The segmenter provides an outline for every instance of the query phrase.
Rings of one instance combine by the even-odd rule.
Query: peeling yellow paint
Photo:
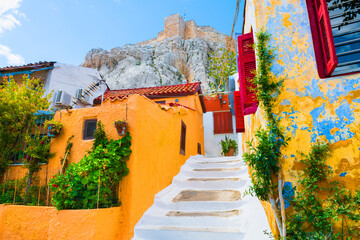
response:
[[[299,156],[298,152],[308,153],[314,143],[314,139],[325,142],[329,142],[327,136],[332,138],[331,144],[332,154],[326,163],[334,169],[334,178],[345,182],[346,186],[352,189],[360,185],[360,90],[360,82],[353,81],[360,78],[360,74],[320,79],[317,70],[317,65],[315,60],[311,34],[309,26],[306,5],[303,0],[253,0],[256,10],[255,14],[256,24],[256,29],[266,28],[273,35],[272,45],[276,47],[277,56],[274,62],[280,76],[285,77],[283,93],[278,96],[277,103],[274,113],[281,116],[281,125],[288,130],[288,134],[291,138],[287,147],[283,152],[286,156],[281,162],[286,180],[295,183],[296,179],[290,172],[302,169],[301,164],[297,160]],[[263,113],[260,108],[256,114],[245,118],[246,131],[243,135],[243,148],[246,152],[245,142],[253,139],[255,132],[260,126],[264,127]],[[345,177],[340,177],[339,173],[347,172]],[[341,113],[350,109],[349,115]],[[350,82],[353,90],[348,90]],[[267,214],[272,214],[267,208]]]
[[[283,26],[285,27],[289,27],[293,25],[289,19],[291,16],[289,13],[283,13],[283,17],[282,22],[283,20]]]
[[[339,128],[335,127],[336,128],[332,128],[330,131],[332,135],[336,134],[334,133],[340,130]]]

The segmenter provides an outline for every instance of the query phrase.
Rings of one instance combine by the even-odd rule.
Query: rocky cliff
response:
[[[126,45],[123,47],[114,48],[109,51],[101,49],[92,49],[86,56],[83,66],[97,69],[104,78],[111,89],[119,89],[145,87],[186,83],[187,79],[191,82],[196,81],[201,81],[204,90],[208,89],[210,80],[207,71],[209,54],[213,51],[218,51],[226,46],[229,37],[221,33],[210,27],[198,27],[193,20],[185,22],[180,15],[176,14],[165,18],[165,30],[160,32],[156,38],[133,45]],[[232,44],[230,48],[235,48]]]

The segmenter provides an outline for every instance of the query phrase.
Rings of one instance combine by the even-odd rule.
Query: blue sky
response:
[[[158,32],[163,30],[165,17],[178,12],[183,17],[186,11],[186,20],[194,19],[198,26],[206,25],[210,26],[225,34],[230,34],[237,0],[151,0],[0,0],[0,67],[25,64],[40,61],[54,61],[71,64],[80,65],[84,60],[86,53],[93,48],[102,48],[106,50],[129,43],[135,43],[156,37]],[[241,16],[240,15],[235,32],[241,32]]]

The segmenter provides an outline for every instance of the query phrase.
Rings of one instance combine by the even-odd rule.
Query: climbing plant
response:
[[[309,154],[300,153],[301,157],[300,161],[304,167],[299,173],[297,183],[298,189],[292,201],[293,209],[288,218],[288,237],[295,240],[308,239],[360,239],[360,188],[353,193],[345,187],[344,183],[332,180],[331,176],[334,171],[325,163],[331,153],[330,145],[317,143],[310,150]]]
[[[287,146],[289,138],[286,137],[283,129],[280,125],[280,118],[273,114],[273,109],[276,103],[277,97],[281,92],[283,84],[283,80],[273,75],[271,71],[272,62],[274,58],[274,49],[269,46],[270,34],[264,31],[260,31],[256,35],[258,41],[255,45],[256,53],[258,59],[256,73],[253,81],[255,86],[257,86],[257,96],[260,106],[264,109],[266,122],[266,127],[258,129],[255,134],[257,144],[252,140],[247,142],[249,150],[244,155],[244,161],[251,169],[253,187],[250,188],[248,193],[256,195],[261,200],[270,202],[273,210],[278,227],[282,237],[286,236],[286,232],[284,202],[282,195],[284,181],[282,175],[280,161],[282,157],[282,149]],[[278,200],[281,204],[281,214],[279,209]]]
[[[118,204],[118,200],[116,190],[117,185],[123,177],[127,175],[129,171],[125,162],[129,157],[131,153],[131,137],[129,132],[122,138],[118,140],[108,140],[101,121],[99,121],[94,135],[95,137],[92,149],[81,159],[79,163],[71,163],[64,174],[59,173],[49,182],[51,190],[53,191],[52,202],[58,210],[63,209],[91,209],[99,207],[109,207]]]
[[[40,79],[29,79],[24,75],[23,82],[19,84],[11,77],[10,78],[4,77],[3,82],[0,86],[0,167],[0,177],[2,176],[7,168],[9,163],[11,163],[11,159],[15,158],[20,154],[19,143],[31,134],[31,125],[34,124],[37,116],[33,114],[40,110],[47,110],[49,106],[49,100],[52,94],[44,95],[45,90],[43,88]]]
[[[290,139],[286,135],[284,128],[280,125],[280,118],[273,113],[277,103],[277,97],[281,92],[283,84],[283,79],[276,77],[271,71],[275,48],[269,47],[270,35],[264,31],[260,31],[256,35],[258,41],[255,45],[258,62],[254,83],[256,87],[258,100],[264,112],[266,123],[265,128],[259,128],[255,134],[255,138],[248,142],[248,150],[244,155],[244,160],[251,168],[252,186],[247,193],[254,194],[261,200],[270,202],[272,207],[280,234],[280,239],[340,239],[358,239],[360,235],[360,189],[353,191],[347,189],[343,183],[332,180],[332,169],[325,163],[331,154],[330,144],[312,144],[309,154],[300,153],[301,157],[300,161],[304,167],[296,176],[295,195],[291,198],[292,211],[286,212],[283,195],[284,187],[283,170],[280,163],[285,149]]]
[[[56,154],[50,152],[50,140],[48,136],[43,136],[37,135],[33,137],[27,136],[25,137],[26,147],[27,145],[25,152],[26,156],[24,160],[24,167],[28,169],[26,187],[25,203],[30,201],[30,190],[32,182],[33,174],[39,171],[41,163],[48,163],[49,159],[53,157]]]
[[[228,83],[228,77],[236,73],[237,72],[236,61],[236,54],[232,51],[228,51],[224,48],[217,51],[211,53],[208,59],[209,65],[208,72],[209,70],[209,76],[213,78],[215,81],[210,83],[210,87],[212,92],[224,91],[227,87]]]

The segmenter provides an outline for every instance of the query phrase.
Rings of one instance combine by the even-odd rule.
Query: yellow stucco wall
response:
[[[263,28],[273,35],[270,44],[276,48],[276,56],[272,70],[276,74],[285,78],[283,92],[278,97],[277,106],[274,113],[282,117],[281,124],[285,127],[287,134],[291,139],[287,148],[283,151],[284,157],[281,162],[285,179],[295,185],[296,177],[290,173],[301,169],[299,162],[299,150],[307,154],[312,146],[318,139],[330,143],[333,153],[326,163],[334,170],[333,179],[345,182],[348,188],[355,189],[360,185],[360,132],[359,128],[360,120],[360,73],[343,76],[337,76],[320,80],[318,74],[309,22],[305,0],[247,0],[247,13],[245,17],[245,29],[249,29],[250,24],[253,29],[259,30]],[[247,150],[245,142],[253,138],[256,129],[265,124],[261,108],[256,114],[245,117],[246,131],[243,135],[243,151]]]
[[[60,157],[64,156],[66,142],[69,137],[74,134],[72,151],[69,160],[77,163],[92,146],[92,140],[83,140],[83,129],[85,120],[95,118],[105,124],[105,130],[109,138],[118,139],[119,137],[113,124],[115,120],[127,118],[130,133],[132,137],[132,153],[127,163],[129,170],[129,175],[124,177],[119,187],[119,198],[122,203],[119,217],[112,216],[114,222],[106,223],[111,233],[120,236],[116,239],[132,239],[134,227],[145,211],[152,205],[155,194],[170,184],[173,178],[190,155],[197,155],[198,142],[202,147],[201,152],[204,153],[203,115],[199,97],[193,95],[182,97],[164,99],[169,103],[178,99],[178,103],[191,108],[177,107],[170,107],[166,105],[157,104],[152,100],[139,95],[132,95],[125,99],[112,101],[108,100],[104,102],[102,106],[66,111],[58,111],[54,118],[63,124],[63,132],[51,142],[51,151],[57,154],[47,163],[37,175],[45,176],[46,171],[52,176],[60,167]],[[89,224],[93,224],[100,219],[106,220],[106,216],[96,212],[96,217],[90,217],[95,213],[91,212],[61,211],[53,213],[53,207],[51,212],[42,213],[51,215],[49,219],[44,219],[45,223],[50,221],[51,235],[47,239],[84,239],[80,232],[86,232]],[[180,155],[180,144],[181,120],[186,124],[186,140],[185,155]],[[9,170],[11,180],[17,171],[27,171],[18,166],[14,166]],[[30,227],[36,219],[25,218],[20,227]],[[74,215],[83,216],[71,226],[66,224],[66,218],[73,219]],[[0,231],[4,233],[10,228],[20,225],[6,224]],[[99,239],[94,230],[88,239]],[[38,239],[46,238],[38,234]],[[37,233],[30,233],[37,237]],[[15,210],[19,206],[13,206]],[[13,223],[17,220],[12,218]],[[11,215],[7,214],[7,219]]]

